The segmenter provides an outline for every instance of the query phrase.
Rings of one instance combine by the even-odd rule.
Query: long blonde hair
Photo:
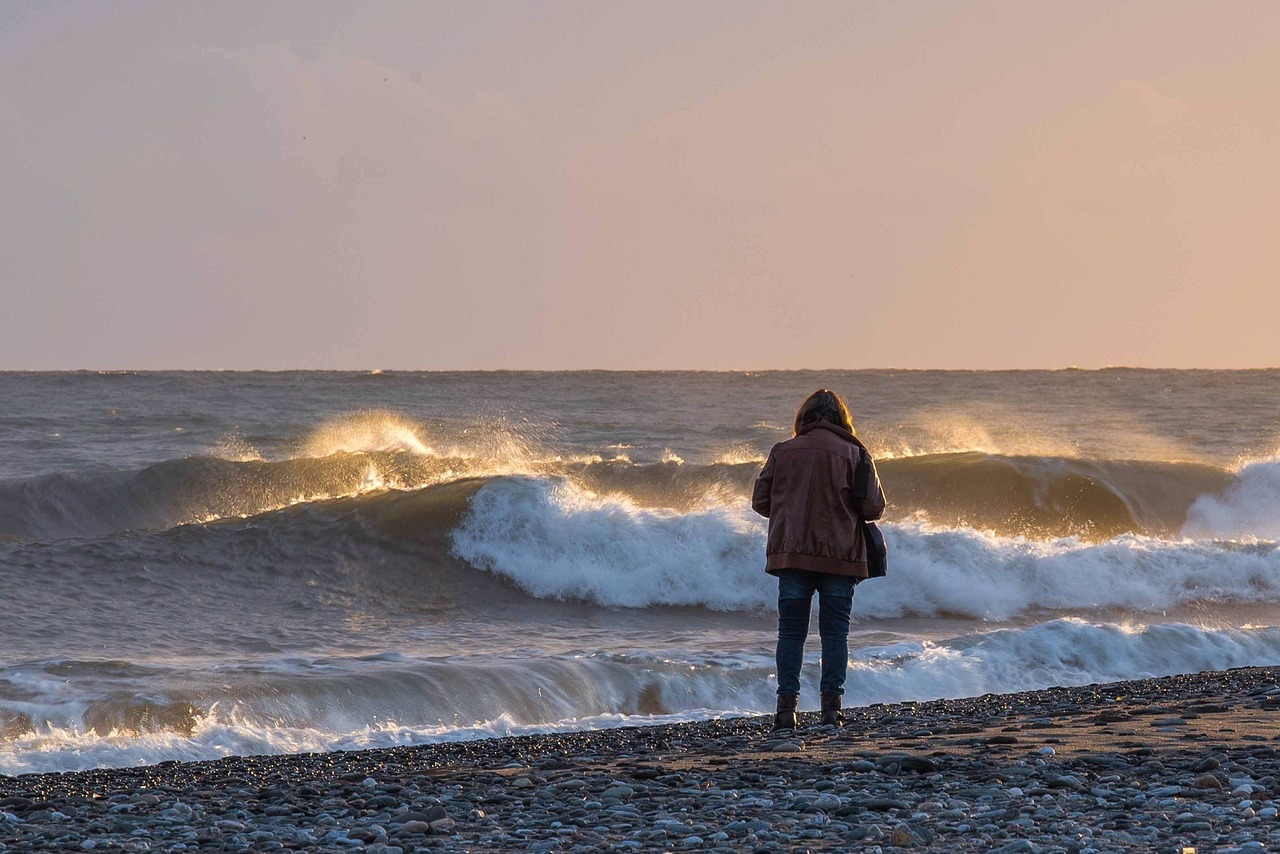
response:
[[[800,406],[796,414],[794,425],[794,434],[798,435],[802,429],[816,422],[823,421],[848,430],[851,434],[855,433],[853,418],[845,401],[836,393],[828,389],[821,389],[811,394]]]

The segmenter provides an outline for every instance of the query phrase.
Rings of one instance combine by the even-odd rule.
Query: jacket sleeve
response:
[[[886,498],[873,460],[863,451],[870,468],[870,476],[868,480],[866,496],[861,498],[859,509],[859,516],[868,521],[874,521],[880,519],[886,507]]]
[[[762,516],[768,518],[770,514],[774,464],[774,456],[771,452],[762,470],[755,481],[752,498],[752,509]]]

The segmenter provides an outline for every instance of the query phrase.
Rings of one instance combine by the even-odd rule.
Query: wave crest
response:
[[[521,477],[486,486],[472,498],[470,511],[453,533],[453,554],[479,568],[494,571],[539,598],[582,600],[608,606],[697,605],[722,610],[751,609],[767,599],[774,582],[760,571],[760,525],[726,507],[715,504],[683,513],[663,508],[645,508],[622,496],[591,493],[564,479],[549,481]]]
[[[693,605],[719,610],[766,610],[772,607],[777,586],[763,571],[765,522],[744,509],[713,504],[683,513],[642,507],[621,497],[586,492],[568,480],[501,479],[485,485],[471,500],[469,511],[452,535],[454,554],[481,569],[497,574],[535,596],[625,607]],[[1152,612],[1200,601],[1255,603],[1280,601],[1280,548],[1274,545],[1171,541],[1129,534],[1098,543],[1072,538],[1044,541],[910,522],[883,525],[892,548],[891,582],[859,585],[857,614],[871,618],[950,615],[999,620],[1043,611],[1129,609]]]
[[[1245,540],[1280,539],[1280,456],[1267,459],[1247,462],[1242,466],[1233,482],[1223,492],[1200,496],[1190,508],[1183,534],[1190,537],[1219,537]]]
[[[316,430],[302,443],[301,456],[314,458],[325,457],[338,453],[360,453],[400,451],[422,455],[433,455],[437,452],[425,442],[419,434],[419,427],[405,418],[387,411],[366,411],[333,418]]]

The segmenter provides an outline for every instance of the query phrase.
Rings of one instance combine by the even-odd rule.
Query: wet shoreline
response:
[[[846,728],[819,727],[811,711],[795,733],[771,733],[769,718],[745,718],[351,752],[235,757],[211,761],[0,778],[0,850],[313,850],[395,852],[421,849],[482,851],[861,850],[1080,852],[1124,849],[1223,851],[1280,851],[1280,667],[1263,667],[1014,694],[848,708]]]

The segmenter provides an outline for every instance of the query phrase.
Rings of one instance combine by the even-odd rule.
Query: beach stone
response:
[[[397,833],[406,835],[427,834],[431,832],[431,825],[427,822],[416,820],[412,820],[403,823],[398,828]]]
[[[654,779],[667,773],[663,768],[657,767],[639,767],[632,770],[629,775],[636,779],[643,780]]]
[[[796,753],[804,751],[804,742],[784,741],[776,744],[770,748],[770,752],[781,753]]]
[[[1029,840],[1019,839],[1010,842],[1002,846],[988,850],[987,854],[1040,854],[1040,848]]]
[[[904,801],[891,799],[873,798],[864,802],[864,806],[869,810],[875,811],[904,810],[910,809],[909,804]]]
[[[836,795],[828,793],[824,793],[814,800],[813,805],[817,809],[825,811],[831,811],[839,808],[842,804],[841,798]]]
[[[1052,779],[1048,783],[1048,787],[1052,789],[1061,788],[1069,788],[1076,791],[1084,790],[1085,786],[1081,780],[1073,775],[1063,775]]]
[[[529,788],[534,785],[531,779],[527,777],[519,777],[512,782],[512,786],[516,788]]]
[[[632,787],[620,784],[611,786],[602,793],[601,798],[606,800],[611,799],[622,801],[629,801],[634,797],[635,791]]]
[[[890,834],[889,839],[890,844],[900,847],[914,847],[924,842],[911,828],[904,824],[899,824],[894,828]]]
[[[938,769],[937,763],[931,759],[924,757],[911,755],[902,758],[898,763],[900,768],[920,773],[932,773]]]
[[[1220,790],[1224,788],[1224,784],[1214,775],[1210,773],[1206,773],[1196,778],[1191,784],[1193,788],[1200,789],[1205,789]]]
[[[1240,697],[1242,688],[1274,682],[1280,670],[1274,668],[1191,675],[1121,687],[1054,688],[1032,693],[845,710],[852,726],[828,736],[811,727],[808,751],[758,759],[783,740],[766,735],[767,717],[348,753],[232,759],[209,763],[0,779],[0,799],[23,798],[0,808],[0,845],[9,850],[74,850],[90,840],[96,849],[174,851],[375,850],[580,851],[641,850],[1010,852],[1042,851],[1046,854],[1108,854],[1113,851],[1164,851],[1194,845],[1201,851],[1280,851],[1280,824],[1272,792],[1280,791],[1279,721],[1257,721],[1266,743],[1246,741],[1247,726],[1232,718],[1233,732],[1209,732],[1206,743],[1188,747],[1178,732],[1108,733],[1100,737],[1091,727],[1097,706],[1113,696],[1147,711],[1149,721],[1177,714],[1192,697]],[[927,728],[941,735],[955,729],[957,717],[982,723],[984,733],[1010,726],[1034,731],[1050,719],[1056,733],[1027,733],[1025,751],[985,751],[983,738],[947,740],[948,753],[906,752],[893,737]],[[452,816],[466,818],[439,834],[429,824]],[[879,726],[888,708],[898,722]],[[620,797],[619,785],[633,788],[631,799]],[[1091,743],[1097,754],[1076,753]],[[671,762],[690,763],[676,773]],[[653,769],[642,783],[637,771]]]

